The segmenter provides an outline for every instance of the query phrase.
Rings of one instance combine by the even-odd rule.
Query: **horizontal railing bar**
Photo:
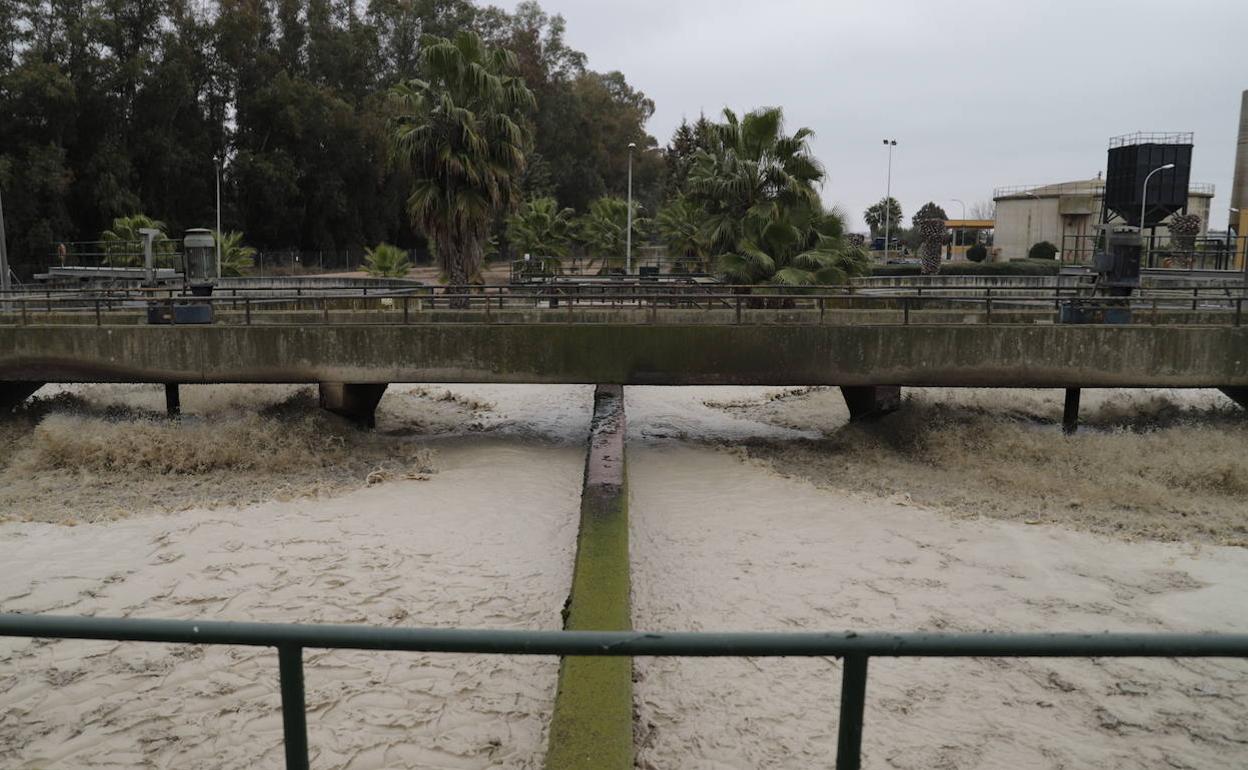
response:
[[[0,636],[259,646],[287,646],[345,649],[532,655],[681,656],[779,657],[864,655],[880,657],[1221,657],[1248,658],[1248,634],[1152,633],[883,633],[675,632],[671,633],[444,629],[335,625],[308,625],[243,622],[0,614]]]

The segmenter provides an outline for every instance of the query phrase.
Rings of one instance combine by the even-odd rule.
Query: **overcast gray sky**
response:
[[[863,209],[884,195],[887,158],[881,139],[896,138],[892,188],[908,219],[928,199],[941,203],[951,217],[961,216],[955,197],[967,202],[990,200],[994,186],[1088,179],[1104,168],[1108,137],[1138,131],[1193,131],[1195,135],[1192,181],[1216,184],[1214,228],[1225,228],[1241,91],[1248,88],[1248,0],[1047,0],[875,1],[740,0],[542,0],[543,9],[567,18],[569,44],[587,53],[593,70],[620,70],[657,104],[649,129],[664,145],[682,117],[713,116],[726,106],[740,112],[762,105],[782,105],[790,129],[805,125],[817,132],[812,148],[828,170],[824,200],[842,205],[859,228]]]

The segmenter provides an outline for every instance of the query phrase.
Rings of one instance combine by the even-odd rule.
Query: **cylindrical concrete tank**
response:
[[[1244,90],[1242,96],[1234,178],[1231,194],[1231,207],[1243,211],[1248,210],[1248,90]],[[1232,212],[1232,223],[1237,224],[1240,218],[1239,214]]]

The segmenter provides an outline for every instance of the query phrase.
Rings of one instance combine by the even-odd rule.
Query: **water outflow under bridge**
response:
[[[1047,387],[1216,387],[1242,403],[1248,400],[1248,327],[1071,325],[724,325],[665,323],[648,324],[371,324],[147,326],[0,326],[0,408],[10,408],[45,383],[149,382],[154,383],[321,383],[323,405],[367,424],[388,382],[585,383],[608,382],[626,385],[835,385],[845,387],[852,414],[858,418],[892,406],[899,386]]]

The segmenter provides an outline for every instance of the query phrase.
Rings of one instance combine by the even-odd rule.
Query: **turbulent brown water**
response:
[[[744,441],[740,451],[782,473],[803,477],[821,486],[886,495],[898,495],[963,516],[979,515],[1067,525],[1130,538],[1180,539],[1248,546],[1248,421],[1240,408],[1213,391],[1086,391],[1081,430],[1073,437],[1060,432],[1061,391],[911,390],[901,410],[875,423],[849,424],[837,389],[799,389],[764,401],[716,403],[726,410],[792,428],[818,430],[818,438]]]
[[[100,386],[59,391],[30,401],[11,418],[0,422],[0,441],[12,449],[0,461],[0,518],[75,523],[114,518],[138,511],[241,505],[267,500],[334,494],[381,479],[433,472],[433,454],[420,439],[462,425],[471,425],[474,414],[488,410],[487,404],[461,403],[442,392],[419,389],[395,395],[393,402],[400,409],[407,401],[421,402],[424,421],[395,421],[388,431],[365,432],[317,408],[315,393],[308,388],[185,388],[185,418],[170,420],[157,410],[164,391],[148,386]]]

